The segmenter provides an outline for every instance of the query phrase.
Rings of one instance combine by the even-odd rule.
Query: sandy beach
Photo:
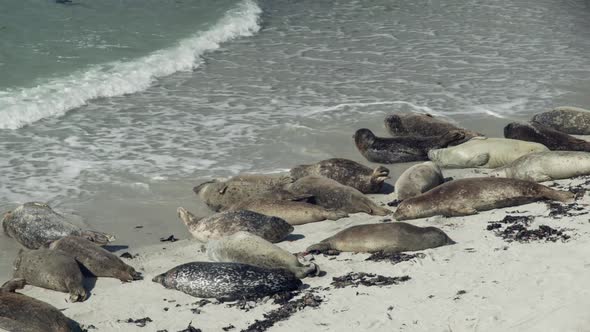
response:
[[[587,256],[590,246],[587,196],[582,196],[574,205],[564,209],[542,202],[484,212],[472,216],[447,218],[435,217],[410,221],[417,226],[436,226],[445,231],[458,244],[406,254],[416,255],[400,262],[367,260],[369,254],[340,253],[336,256],[308,255],[303,259],[317,262],[325,276],[303,278],[304,286],[291,301],[307,296],[310,300],[283,320],[276,321],[269,331],[333,331],[337,330],[410,331],[587,331],[588,319],[585,309],[590,302],[584,283],[590,275],[590,260]],[[277,311],[286,306],[270,298],[245,303],[206,301],[169,289],[151,281],[154,276],[182,263],[207,260],[202,243],[190,239],[187,232],[174,235],[181,240],[174,242],[163,242],[139,248],[130,247],[115,253],[129,252],[134,258],[124,260],[144,274],[145,280],[123,284],[115,279],[102,278],[87,281],[92,296],[83,303],[66,303],[66,294],[28,286],[22,292],[52,304],[91,331],[183,331],[190,325],[203,331],[258,331],[266,316],[276,319]],[[295,253],[349,226],[368,223],[393,222],[391,218],[354,214],[347,218],[335,221],[326,221],[298,226],[289,238],[277,245]],[[543,224],[555,230],[542,232],[542,236],[550,234],[550,239],[527,238],[526,232],[520,235],[526,241],[520,242],[505,228],[512,225],[506,216],[530,216],[527,229],[536,230]],[[333,279],[343,277],[351,273],[366,273],[387,277],[400,277],[396,280],[380,279],[374,286],[349,285],[354,278],[335,283]],[[543,183],[565,189],[585,187],[589,177]],[[488,170],[446,170],[445,176],[459,178],[485,174]],[[375,201],[384,204],[395,199],[395,194],[370,195]],[[370,285],[374,277],[364,276]],[[511,218],[518,223],[526,218]]]

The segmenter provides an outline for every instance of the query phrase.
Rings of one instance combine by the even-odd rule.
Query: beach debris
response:
[[[160,242],[175,242],[179,240],[173,235],[169,235],[171,236],[165,237],[160,238]]]
[[[231,324],[225,327],[222,327],[222,330],[227,331],[234,329],[235,329],[235,326]]]
[[[422,259],[426,257],[426,255],[422,253],[412,254],[407,254],[402,252],[400,253],[387,253],[380,251],[371,254],[365,261],[376,261],[374,262],[388,261],[393,264],[396,264],[404,261],[408,261],[416,258],[418,259]]]
[[[117,320],[118,323],[122,322],[127,323],[132,323],[139,327],[145,327],[149,322],[153,322],[151,318],[149,317],[145,317],[143,318],[137,319],[129,318],[126,320]]]
[[[588,211],[580,212],[584,210],[584,208],[576,203],[566,204],[561,204],[553,202],[547,202],[547,205],[550,211],[549,213],[549,217],[560,219],[563,217],[569,217],[583,215],[590,213]]]
[[[132,254],[128,252],[125,252],[121,254],[120,257],[128,259],[133,259],[139,256],[139,254],[136,254],[132,255]]]
[[[560,240],[564,242],[570,239],[570,236],[564,233],[562,229],[555,229],[546,225],[540,225],[535,229],[527,228],[535,218],[531,216],[512,216],[508,215],[502,220],[489,222],[486,228],[487,230],[492,231],[498,236],[509,242],[517,241],[523,243],[542,240],[554,242]]]
[[[467,293],[465,290],[460,290],[456,293],[456,297],[452,299],[454,300],[458,300],[462,297],[460,296],[463,295]]]
[[[192,321],[191,321],[186,329],[179,331],[177,332],[202,332],[202,330],[194,327],[192,325]]]
[[[412,279],[408,276],[394,277],[390,277],[368,273],[360,272],[361,273],[352,272],[340,277],[333,277],[333,282],[330,284],[335,286],[335,288],[354,287],[358,287],[359,285],[368,286],[380,286],[396,285],[402,282]]]

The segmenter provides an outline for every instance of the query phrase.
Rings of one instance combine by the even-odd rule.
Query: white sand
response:
[[[444,230],[458,244],[423,251],[424,257],[394,265],[388,262],[364,261],[370,255],[343,253],[335,257],[316,256],[315,261],[327,274],[322,277],[307,278],[302,281],[311,287],[331,287],[318,293],[325,301],[317,308],[308,307],[272,327],[269,331],[548,331],[590,331],[590,288],[586,285],[590,277],[590,215],[551,219],[546,203],[538,203],[490,211],[467,217],[446,218],[438,217],[408,221],[419,226],[437,226]],[[94,325],[98,331],[180,331],[192,321],[194,327],[207,331],[218,331],[231,324],[239,331],[278,306],[270,302],[259,304],[248,312],[221,304],[208,304],[201,308],[200,315],[190,311],[200,299],[164,287],[151,281],[152,277],[182,263],[207,259],[201,248],[202,244],[192,240],[182,240],[174,243],[160,243],[140,249],[129,248],[130,253],[138,253],[139,257],[126,261],[144,273],[146,280],[123,284],[115,279],[101,278],[97,280],[89,299],[82,303],[66,303],[67,294],[26,286],[24,293],[63,309],[66,315],[84,325]],[[545,224],[555,228],[567,228],[572,238],[567,242],[508,243],[486,229],[488,221],[499,221],[516,210],[536,217],[531,227]],[[351,225],[381,222],[385,217],[356,214],[344,219],[297,226],[293,234],[304,235],[302,239],[278,244],[295,253]],[[330,285],[332,279],[350,272],[366,272],[389,276],[410,276],[412,280],[396,285],[336,289]],[[153,320],[143,327],[116,321],[149,317]],[[472,171],[445,171],[445,176],[461,177],[478,175]],[[392,194],[371,196],[383,204],[396,197]],[[566,185],[582,183],[583,179],[557,181]],[[589,200],[586,196],[577,203],[588,207]],[[181,238],[188,238],[188,233],[175,235]]]

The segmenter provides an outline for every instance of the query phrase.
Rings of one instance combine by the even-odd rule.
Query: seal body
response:
[[[590,135],[590,111],[578,107],[562,106],[549,111],[537,114],[533,116],[532,121],[536,122],[559,131],[569,134],[578,135]]]
[[[510,178],[540,182],[569,178],[577,176],[590,174],[590,153],[586,152],[572,151],[552,151],[548,152],[541,152],[526,155],[503,167],[494,170],[489,176]]]
[[[114,240],[115,236],[99,232],[88,230],[84,230],[70,223],[61,215],[57,213],[46,204],[37,202],[30,202],[22,205],[11,211],[5,213],[2,222],[3,229],[6,234],[16,240],[22,245],[30,249],[37,249],[63,237],[71,235],[83,237],[102,245],[106,244]]]
[[[282,240],[294,230],[293,226],[282,219],[246,210],[228,211],[217,213],[211,216],[199,219],[187,210],[179,206],[177,211],[180,219],[186,224],[193,237],[202,242],[206,242],[211,239],[218,239],[222,237],[231,235],[239,231],[246,231],[259,236],[271,242],[278,242]]]
[[[247,264],[265,268],[274,269],[280,268],[293,272],[297,278],[304,278],[309,275],[319,273],[319,269],[317,265],[313,264],[309,265],[304,265],[299,261],[295,255],[283,249],[256,235],[246,232],[237,232],[230,236],[222,238],[218,240],[212,240],[207,243],[207,255],[212,261],[223,262],[231,262]]]
[[[444,178],[440,169],[434,162],[425,162],[414,166],[413,166],[406,170],[398,179],[395,184],[395,190],[397,194],[397,198],[400,200],[404,200],[421,194],[443,183],[444,182]]]
[[[26,282],[22,279],[15,279],[6,283],[0,290],[0,329],[17,332],[80,332],[82,331],[79,325],[65,316],[60,310],[46,303],[16,292],[15,289],[22,289]]]
[[[262,297],[285,291],[291,291],[299,288],[302,283],[293,273],[283,269],[268,269],[250,265],[237,263],[201,262],[193,262],[178,266],[154,278],[153,281],[161,284],[167,288],[175,289],[190,295],[203,298],[215,298],[227,301],[242,299],[250,299]]]
[[[294,181],[290,177],[284,176],[242,175],[225,181],[215,180],[205,182],[193,188],[193,190],[205,203],[210,208],[215,211],[219,211],[227,209],[240,202],[248,201],[261,198],[269,198],[281,200],[298,200],[305,199],[305,197],[299,197],[288,192],[283,187]]]
[[[256,200],[247,201],[240,203],[230,208],[230,210],[247,210],[270,216],[281,218],[291,225],[298,225],[326,220],[337,220],[348,216],[347,212],[335,210],[330,210],[320,206],[304,202],[267,199],[254,199]]]
[[[457,146],[440,149],[431,150],[428,154],[429,159],[441,167],[452,168],[473,168],[477,167],[486,168],[494,168],[506,165],[524,155],[535,152],[549,151],[549,149],[542,144],[517,140],[501,138],[489,138],[477,137]]]
[[[307,176],[299,179],[289,186],[288,189],[296,194],[309,195],[313,196],[317,204],[325,208],[339,210],[351,213],[364,212],[370,214],[383,216],[391,213],[391,211],[383,207],[378,206],[366,196],[356,189],[341,184],[334,180],[318,176]]]
[[[507,125],[504,129],[504,136],[507,138],[535,142],[545,145],[549,150],[576,151],[585,151],[590,152],[590,142],[586,141],[548,127],[538,123],[519,123],[515,122]]]
[[[359,129],[353,136],[357,148],[362,155],[368,160],[372,162],[388,164],[427,160],[428,152],[432,149],[442,148],[447,146],[451,143],[463,139],[464,135],[458,131],[452,131],[440,136],[431,136],[427,137],[417,136],[403,136],[391,138],[383,138],[375,136],[369,129]]]
[[[78,264],[74,258],[64,252],[45,249],[41,249],[29,251],[25,251],[21,249],[14,263],[14,278],[21,278],[25,280],[27,284],[39,287],[67,293],[69,293],[71,302],[85,301],[87,295],[86,291],[83,286],[83,276]]]
[[[385,127],[392,136],[440,136],[452,131],[459,131],[464,134],[464,138],[460,140],[451,143],[448,145],[455,145],[460,144],[474,137],[481,136],[485,136],[476,132],[455,126],[451,123],[435,117],[429,114],[413,113],[398,113],[387,116],[384,121]]]
[[[334,250],[350,252],[374,252],[381,251],[389,253],[394,253],[406,251],[414,251],[427,249],[455,243],[440,229],[433,227],[418,227],[407,223],[399,222],[394,223],[387,223],[358,225],[347,228],[328,238],[318,243],[307,248],[308,252],[318,251],[323,252],[331,249]]]
[[[308,165],[300,165],[290,170],[291,177],[295,180],[310,175],[321,176],[332,179],[340,183],[354,188],[365,194],[380,193],[384,182],[389,178],[389,170],[382,166],[373,169],[348,159],[332,158]]]
[[[120,258],[92,242],[80,237],[68,236],[54,242],[50,244],[50,249],[54,250],[58,250],[74,257],[76,261],[85,267],[94,277],[110,277],[119,279],[124,282],[141,279],[141,274],[136,272],[134,268],[124,263]]]
[[[445,183],[421,195],[405,200],[399,204],[394,216],[398,220],[424,218],[438,215],[449,216],[461,216],[475,214],[480,211],[525,204],[541,200],[554,200],[564,202],[572,201],[574,196],[572,192],[558,191],[533,182],[515,179],[486,177],[479,178],[469,178],[456,180]]]

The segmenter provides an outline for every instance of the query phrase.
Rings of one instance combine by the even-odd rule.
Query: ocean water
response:
[[[64,211],[75,211],[93,228],[118,234],[120,245],[135,246],[158,242],[158,238],[173,233],[180,237],[189,236],[174,211],[182,205],[201,214],[208,213],[190,189],[203,180],[245,172],[278,172],[299,164],[336,156],[364,161],[351,142],[355,129],[365,127],[385,136],[382,121],[387,113],[397,111],[425,111],[494,136],[501,136],[504,124],[562,104],[590,108],[590,2],[586,0],[474,0],[363,1],[343,0],[218,0],[214,1],[164,0],[75,0],[67,5],[48,0],[0,1],[0,209],[6,210],[26,201],[42,200]],[[17,249],[13,241],[0,234],[0,277]],[[391,166],[395,174],[405,166]]]

